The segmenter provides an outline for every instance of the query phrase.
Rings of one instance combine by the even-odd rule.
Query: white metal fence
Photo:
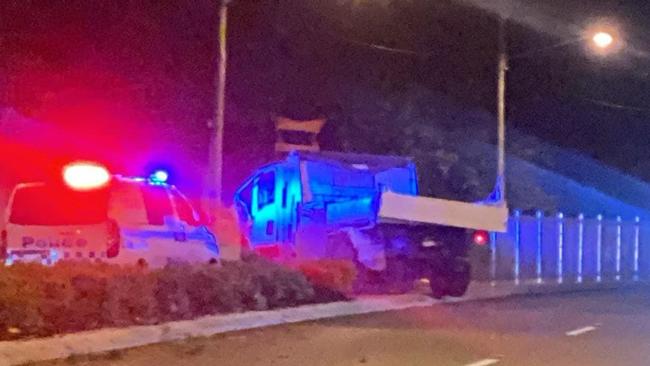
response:
[[[474,279],[481,280],[503,281],[549,283],[578,283],[612,281],[635,281],[641,279],[650,278],[650,222],[643,222],[638,218],[628,221],[618,217],[613,219],[605,218],[600,215],[594,218],[588,218],[581,215],[577,217],[566,217],[561,213],[551,217],[545,217],[540,211],[533,216],[522,215],[516,210],[508,222],[508,233],[492,233],[488,264]]]

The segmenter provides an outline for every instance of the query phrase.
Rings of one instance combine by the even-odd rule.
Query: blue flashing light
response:
[[[169,177],[169,173],[167,171],[163,170],[156,170],[150,177],[150,181],[153,183],[157,183],[159,184],[166,183]]]

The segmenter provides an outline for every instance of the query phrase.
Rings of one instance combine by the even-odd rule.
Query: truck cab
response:
[[[417,178],[414,164],[409,159],[358,154],[293,152],[285,159],[260,168],[240,186],[235,195],[235,202],[238,213],[253,248],[272,251],[278,256],[295,255],[296,247],[305,246],[295,242],[308,239],[311,247],[324,247],[327,233],[323,232],[324,237],[319,240],[317,231],[332,231],[345,227],[368,227],[376,223],[379,192],[386,190],[413,195],[417,195]],[[304,236],[308,231],[314,231],[313,235]]]

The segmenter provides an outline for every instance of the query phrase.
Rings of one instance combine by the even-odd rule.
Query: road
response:
[[[38,365],[141,366],[168,366],[176,365],[209,366],[215,365],[340,366],[360,365],[377,366],[457,365],[461,366],[552,365],[646,365],[650,363],[650,288],[640,289],[524,297],[444,305],[261,329],[111,353],[99,356],[86,356]]]

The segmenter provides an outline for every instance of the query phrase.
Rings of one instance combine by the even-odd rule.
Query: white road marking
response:
[[[491,359],[487,358],[489,359],[485,359],[472,363],[464,365],[467,366],[486,366],[495,364],[499,362],[499,360],[497,359]]]
[[[576,336],[593,331],[597,329],[595,326],[588,326],[580,328],[564,333],[568,336]]]

